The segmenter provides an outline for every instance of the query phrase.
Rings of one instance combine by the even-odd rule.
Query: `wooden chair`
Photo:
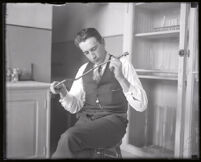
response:
[[[95,158],[101,158],[99,159],[110,158],[122,158],[121,149],[120,151],[120,146],[122,142],[121,140],[120,142],[113,147],[109,148],[96,148],[95,151]]]

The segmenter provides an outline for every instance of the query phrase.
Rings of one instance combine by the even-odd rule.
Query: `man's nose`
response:
[[[90,52],[90,54],[92,57],[93,58],[97,57],[96,56],[94,52]]]

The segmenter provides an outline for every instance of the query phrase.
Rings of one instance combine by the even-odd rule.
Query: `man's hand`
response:
[[[117,80],[121,80],[125,78],[124,77],[122,71],[122,64],[120,60],[114,57],[112,57],[110,63],[110,67],[109,65],[110,70],[114,72],[115,77]]]
[[[54,87],[60,82],[57,81],[55,81],[51,83],[50,86],[50,91],[54,94],[60,94],[61,98],[62,97],[66,96],[67,92],[66,86],[63,84],[58,85],[60,86]]]
[[[128,92],[130,85],[130,84],[126,78],[124,76],[122,70],[122,64],[120,60],[114,57],[112,57],[110,63],[110,67],[109,65],[110,71],[111,69],[114,73],[115,77],[120,84],[124,92]]]

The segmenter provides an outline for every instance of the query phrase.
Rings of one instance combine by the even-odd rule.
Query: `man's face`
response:
[[[99,43],[95,37],[91,37],[87,39],[84,42],[80,42],[79,45],[80,48],[84,54],[89,60],[90,61],[95,64],[99,64],[103,62],[105,58],[106,53],[104,44],[103,43]]]

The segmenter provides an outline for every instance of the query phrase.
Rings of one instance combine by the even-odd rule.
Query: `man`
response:
[[[74,125],[61,135],[57,148],[52,157],[55,158],[89,158],[93,156],[94,150],[96,148],[106,148],[111,147],[118,143],[123,137],[126,132],[127,122],[128,124],[127,115],[127,105],[128,103],[136,110],[141,112],[145,110],[147,106],[147,97],[133,66],[129,63],[125,57],[118,59],[107,52],[105,48],[105,44],[104,40],[96,29],[92,28],[88,28],[80,31],[75,38],[75,45],[80,48],[84,55],[88,58],[89,62],[81,66],[76,75],[77,78],[92,68],[106,61],[110,60],[108,63],[101,66],[101,70],[97,68],[93,71],[73,82],[70,92],[67,90],[64,84],[62,84],[57,87],[58,82],[53,82],[50,87],[51,91],[55,94],[60,94],[60,101],[62,106],[68,111],[72,113],[77,113],[78,120]]]

